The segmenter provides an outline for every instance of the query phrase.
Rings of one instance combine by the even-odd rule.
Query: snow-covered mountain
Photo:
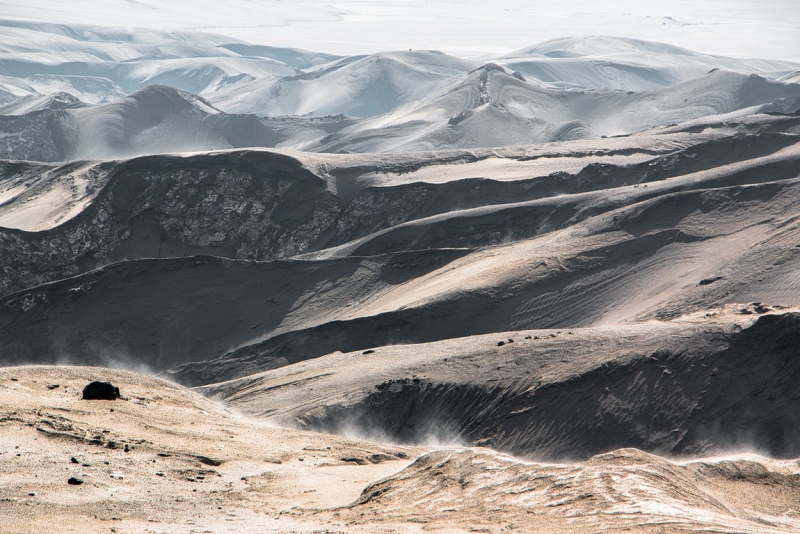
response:
[[[555,89],[611,89],[641,91],[655,90],[695,79],[713,69],[718,69],[748,74],[754,73],[770,79],[778,79],[797,70],[798,65],[793,62],[737,59],[722,56],[705,54],[662,43],[618,37],[584,36],[549,40],[496,58],[495,62],[511,70],[520,72],[530,81]]]
[[[654,127],[734,112],[755,113],[757,106],[769,104],[779,99],[795,99],[800,96],[800,86],[769,81],[758,76],[721,71],[715,71],[690,81],[654,91],[556,90],[529,83],[521,76],[510,73],[496,65],[488,64],[471,73],[463,79],[417,101],[380,116],[363,120],[322,141],[317,151],[380,152],[390,150],[417,150],[501,146],[630,134]]]
[[[147,30],[0,20],[4,38],[0,41],[0,106],[27,96],[40,97],[65,92],[87,103],[106,103],[153,84],[168,85],[203,97],[223,112],[275,116],[294,115],[318,116],[344,114],[361,118],[382,115],[421,100],[430,100],[440,91],[457,83],[481,64],[433,51],[399,51],[344,57],[295,49],[255,45],[227,37],[200,32]],[[551,40],[485,61],[499,65],[534,85],[553,90],[586,89],[629,91],[654,91],[700,78],[715,69],[744,74],[756,74],[767,79],[791,83],[797,81],[800,64],[783,61],[747,60],[702,54],[663,43],[611,37],[572,37]]]
[[[346,114],[356,117],[367,117],[381,114],[423,97],[473,70],[476,64],[434,51],[411,51],[374,54],[364,57],[346,58],[301,75],[269,79],[261,79],[234,85],[216,92],[211,98],[218,107],[232,113],[254,113],[264,115],[318,115]]]
[[[761,77],[724,71],[711,72],[688,82],[653,91],[556,90],[529,83],[523,77],[495,64],[488,64],[433,92],[381,115],[358,119],[342,115],[319,117],[284,116],[274,117],[225,113],[200,96],[163,85],[151,85],[118,100],[102,104],[84,104],[65,92],[48,97],[28,96],[0,108],[0,158],[55,162],[79,159],[114,159],[149,154],[201,151],[250,147],[278,147],[320,152],[387,152],[492,147],[627,135],[653,128],[715,117],[729,118],[758,113],[794,114],[800,107],[800,85],[775,82]],[[338,103],[370,103],[369,99],[356,98]]]

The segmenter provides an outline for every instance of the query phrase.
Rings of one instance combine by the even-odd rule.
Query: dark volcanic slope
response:
[[[157,156],[104,165],[88,169],[98,176],[99,185],[86,194],[86,207],[61,224],[37,214],[17,224],[23,229],[0,229],[0,285],[3,293],[67,276],[119,260],[209,254],[245,259],[261,259],[290,256],[307,250],[331,225],[338,210],[338,200],[327,189],[326,181],[306,170],[295,158],[272,153],[245,152],[216,155],[200,155],[187,158]],[[5,179],[17,188],[27,190],[25,178],[33,173],[25,169],[7,167],[10,171]],[[34,197],[44,202],[53,187],[51,179]],[[6,212],[19,213],[19,206],[5,206]],[[23,194],[16,202],[24,207],[28,200]],[[22,175],[19,184],[14,184],[14,171]],[[54,172],[54,178],[67,173]]]
[[[159,371],[191,361],[173,375],[186,384],[202,384],[229,379],[334,352],[519,329],[607,325],[670,318],[729,302],[800,304],[797,262],[800,141],[795,117],[761,116],[696,133],[674,133],[501,152],[453,152],[402,156],[293,156],[268,152],[233,152],[185,157],[158,157],[49,169],[38,183],[36,167],[8,164],[13,179],[3,182],[11,199],[0,207],[0,220],[45,229],[0,231],[2,279],[8,294],[0,300],[2,361],[52,362],[65,357],[108,360],[107,353],[147,363]],[[57,192],[82,190],[72,212],[47,215]],[[118,261],[129,262],[29,290],[23,288]],[[196,258],[199,253],[268,263]]]
[[[221,399],[245,413],[304,428],[406,442],[438,441],[487,445],[507,452],[543,460],[577,460],[628,445],[664,455],[706,455],[742,450],[757,450],[773,456],[792,458],[800,455],[798,401],[800,314],[752,315],[770,311],[766,306],[741,306],[668,323],[652,323],[625,327],[522,331],[418,345],[381,347],[372,353],[337,354],[259,375],[200,388],[203,393]]]
[[[134,261],[115,264],[79,277],[49,284],[4,298],[0,307],[0,352],[5,362],[26,363],[60,362],[99,365],[141,365],[159,371],[191,359],[210,359],[230,348],[292,327],[293,322],[323,321],[338,308],[386,291],[387,286],[403,283],[437,268],[464,253],[460,251],[425,251],[369,258],[347,258],[322,262],[284,261],[265,263],[224,260],[219,258],[197,256],[183,259]],[[309,356],[294,352],[273,362],[272,366],[280,366]]]
[[[57,167],[24,163],[0,163],[0,295],[79,273],[114,261],[205,254],[248,260],[282,258],[341,245],[401,223],[466,208],[536,199],[562,193],[595,190],[643,179],[656,179],[671,175],[672,158],[681,158],[680,147],[709,140],[703,136],[684,140],[680,139],[642,148],[588,150],[597,155],[633,154],[647,161],[664,154],[666,165],[634,167],[620,175],[594,165],[575,176],[563,172],[550,175],[549,167],[502,181],[481,178],[435,183],[404,179],[384,184],[380,178],[363,178],[389,172],[404,174],[429,166],[435,169],[447,164],[489,160],[512,164],[529,158],[520,150],[498,161],[494,153],[453,152],[432,157],[329,159],[303,161],[294,156],[266,151],[247,151],[186,156],[150,156],[122,162],[91,163],[77,162]],[[792,135],[766,139],[752,138],[736,144],[732,159],[765,155],[794,141]],[[712,166],[715,154],[733,147],[709,141],[708,148],[693,152],[692,168]],[[585,147],[575,147],[577,159],[588,159]]]
[[[797,142],[797,136],[777,132],[728,137],[717,128],[703,134],[678,134],[604,141],[586,145],[569,143],[549,154],[546,149],[505,151],[453,151],[431,155],[302,158],[266,151],[248,151],[187,156],[156,156],[100,164],[76,162],[58,167],[19,163],[0,164],[0,295],[76,274],[116,261],[203,254],[250,260],[267,260],[318,251],[324,256],[359,255],[410,248],[473,247],[506,243],[568,226],[597,213],[656,196],[698,186],[692,177],[632,191],[621,186],[664,180],[740,162],[748,163],[703,180],[716,186],[776,180],[798,175],[792,158],[771,155]],[[766,122],[752,128],[791,131],[799,124],[796,117],[766,117]],[[439,168],[461,173],[454,178],[441,180]]]

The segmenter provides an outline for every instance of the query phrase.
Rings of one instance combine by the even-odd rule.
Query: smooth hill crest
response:
[[[368,117],[382,114],[422,97],[474,69],[475,64],[435,51],[408,51],[379,53],[358,57],[346,58],[307,73],[269,80],[257,80],[223,90],[214,96],[215,104],[231,113],[256,113],[260,115],[297,115],[318,116],[344,114],[356,117]]]

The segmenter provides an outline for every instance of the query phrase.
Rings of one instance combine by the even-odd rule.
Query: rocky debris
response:
[[[84,387],[82,396],[83,400],[115,400],[121,397],[119,388],[108,382],[93,381]]]
[[[84,482],[84,480],[78,477],[70,477],[67,481],[69,485],[82,485]]]
[[[211,476],[221,476],[216,470],[188,468],[190,469],[183,469],[172,471],[181,478],[187,481],[192,482],[202,481]]]

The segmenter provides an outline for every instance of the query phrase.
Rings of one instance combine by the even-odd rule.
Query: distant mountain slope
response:
[[[357,117],[366,117],[382,114],[422,97],[475,69],[475,64],[439,52],[427,51],[409,51],[374,54],[360,58],[347,58],[306,74],[269,80],[257,80],[219,91],[211,97],[213,102],[223,110],[234,113],[255,113],[261,115],[314,115],[348,114]]]
[[[642,91],[650,91],[689,81],[699,77],[713,69],[720,69],[746,74],[758,74],[769,79],[777,79],[796,69],[794,63],[782,61],[747,60],[704,54],[666,44],[627,38],[596,36],[582,36],[549,40],[499,57],[493,61],[509,69],[520,72],[530,81],[550,88],[607,89]]]
[[[800,97],[800,85],[772,82],[758,76],[716,71],[691,81],[655,91],[637,92],[602,91],[564,91],[547,89],[528,83],[522,78],[508,73],[500,66],[490,64],[477,69],[461,80],[423,98],[389,113],[362,121],[322,140],[316,150],[334,152],[340,150],[363,152],[426,150],[448,147],[462,148],[513,145],[628,134],[659,126],[742,110],[751,113],[756,111],[753,106],[768,104],[778,99]]]
[[[655,91],[641,92],[554,90],[535,86],[491,63],[469,73],[461,79],[387,113],[359,119],[341,115],[322,117],[263,117],[226,114],[201,97],[168,86],[152,85],[113,102],[93,105],[79,103],[72,96],[32,97],[2,107],[8,115],[0,115],[0,158],[45,161],[128,158],[140,155],[250,147],[277,147],[320,152],[405,152],[422,150],[508,146],[629,134],[653,128],[722,115],[728,120],[743,115],[762,112],[791,114],[799,107],[800,85],[768,81],[758,76],[716,71],[688,82]],[[382,101],[369,96],[394,94],[399,100],[406,87],[413,87],[396,68],[396,60],[370,58],[362,65],[370,74],[362,80],[362,95],[351,100],[333,92],[321,92],[317,102],[324,106],[380,106]],[[344,71],[357,64],[349,64],[297,82],[328,85],[327,77],[349,76]],[[394,83],[382,76],[395,70]],[[436,59],[438,54],[426,53]]]
[[[206,254],[249,260],[266,260],[302,254],[322,258],[414,248],[493,245],[569,224],[570,210],[558,209],[557,195],[580,194],[574,203],[596,201],[598,191],[641,182],[649,182],[714,168],[724,161],[731,163],[752,160],[750,175],[781,164],[766,158],[795,142],[795,136],[776,133],[750,134],[731,127],[708,128],[706,133],[676,133],[499,149],[392,155],[287,154],[249,150],[185,156],[154,156],[119,162],[75,162],[58,166],[11,161],[0,165],[0,281],[0,294],[70,276],[119,260]],[[797,117],[761,116],[752,130],[796,128]],[[289,217],[285,210],[302,203],[306,209]],[[506,219],[502,230],[490,226],[499,216]],[[529,216],[534,205],[541,215]]]
[[[13,20],[0,20],[4,38],[0,44],[0,91],[10,95],[7,100],[27,95],[45,96],[58,91],[65,91],[85,102],[100,103],[109,101],[152,84],[164,84],[196,94],[210,93],[230,85],[258,79],[298,74],[303,69],[336,60],[338,56],[288,49],[256,47],[231,38],[196,32],[177,32],[75,25],[65,25]]]
[[[150,85],[130,95],[106,104],[89,105],[73,102],[69,105],[54,105],[52,99],[29,100],[4,106],[14,115],[0,116],[0,132],[3,136],[0,146],[0,158],[45,161],[128,158],[140,155],[200,151],[246,147],[273,147],[288,144],[298,148],[353,122],[343,117],[316,119],[296,118],[288,121],[245,115],[228,115],[217,109],[203,98],[168,86]]]
[[[6,105],[0,106],[0,115],[12,116],[17,115],[23,115],[47,109],[55,110],[58,109],[69,109],[75,107],[79,107],[83,104],[80,100],[68,93],[61,92],[52,94],[48,96],[36,96],[28,95]]]
[[[480,64],[431,51],[400,51],[346,57],[289,48],[260,46],[213,34],[54,24],[0,19],[4,38],[0,46],[0,106],[24,96],[42,97],[63,91],[87,103],[107,103],[152,84],[167,85],[202,96],[225,112],[274,116],[344,114],[366,117],[383,114],[425,97],[466,75]],[[702,54],[660,43],[621,38],[584,36],[555,39],[492,59],[512,72],[520,72],[531,84],[550,89],[596,89],[623,91],[653,91],[696,79],[715,69],[761,76],[771,80],[794,81],[800,64],[782,61],[747,60]],[[518,124],[510,127],[522,130],[530,125]]]
[[[118,260],[205,254],[252,260],[280,258],[342,246],[407,221],[462,209],[552,195],[559,192],[602,188],[617,181],[595,173],[590,163],[648,161],[710,138],[680,134],[642,141],[617,140],[609,145],[564,146],[565,157],[547,159],[543,166],[533,151],[511,151],[499,157],[494,151],[445,153],[440,155],[374,156],[291,155],[252,150],[185,157],[153,156],[121,162],[75,162],[59,166],[14,162],[1,165],[0,192],[0,256],[0,292],[6,292],[65,277]],[[440,180],[428,184],[425,173],[439,174],[441,167],[454,168],[471,178],[489,170],[491,177],[504,178],[506,165],[512,171],[506,180]],[[562,159],[568,170],[586,168],[586,177],[573,184],[565,172],[546,177],[559,170]],[[286,210],[301,203],[306,209],[289,217]],[[51,241],[53,233],[64,237],[54,251]],[[584,156],[587,150],[599,155],[597,160]]]

